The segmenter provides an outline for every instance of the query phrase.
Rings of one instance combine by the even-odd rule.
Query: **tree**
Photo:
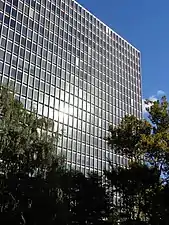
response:
[[[76,173],[73,177],[72,181],[73,181],[72,187],[71,198],[72,205],[71,209],[73,214],[73,218],[71,219],[75,222],[72,224],[79,224],[83,225],[87,224],[94,225],[103,225],[110,224],[107,219],[108,219],[109,213],[110,211],[109,206],[109,202],[105,187],[103,187],[102,182],[102,177],[99,176],[95,173],[91,174],[90,173],[88,177],[86,177],[81,173]]]
[[[114,207],[115,207],[120,221],[124,223],[121,224],[130,224],[128,223],[134,224],[133,222],[140,224],[148,224],[146,219],[149,215],[150,211],[149,211],[154,193],[154,191],[158,187],[159,181],[159,174],[157,170],[153,168],[150,168],[145,165],[141,165],[132,163],[127,169],[119,167],[117,168],[112,168],[112,171],[105,172],[108,179],[111,183],[112,188],[113,186],[114,198],[118,193],[119,199]]]
[[[169,176],[169,104],[167,101],[166,97],[162,97],[162,99],[155,102],[148,101],[148,102],[153,105],[149,108],[147,108],[149,115],[148,117],[150,122],[149,122],[151,126],[151,133],[148,135],[142,135],[141,142],[140,140],[140,145],[144,151],[144,156],[146,161],[151,165],[158,168],[163,182],[168,182]]]
[[[25,224],[29,224],[29,219],[31,224],[51,224],[56,217],[56,214],[62,204],[59,194],[61,191],[60,178],[64,172],[64,167],[62,158],[57,156],[56,151],[56,146],[58,139],[58,134],[52,133],[51,136],[48,132],[52,127],[52,122],[44,118],[38,118],[36,112],[28,112],[19,101],[15,100],[14,93],[6,88],[1,87],[0,92],[0,160],[0,173],[1,171],[0,188],[1,192],[0,205],[1,209],[0,216],[0,220],[4,222],[11,222],[18,224],[20,223]],[[55,172],[58,181],[51,182],[51,174]]]
[[[117,212],[120,225],[121,224],[140,224],[155,225],[168,224],[169,203],[165,201],[165,196],[167,197],[169,193],[168,185],[169,173],[169,115],[167,98],[163,97],[162,99],[155,102],[146,101],[152,106],[147,108],[148,116],[148,120],[140,120],[132,116],[126,116],[116,128],[110,126],[110,134],[106,139],[112,150],[118,154],[123,155],[129,159],[129,165],[125,168],[114,168],[113,166],[111,171],[106,171],[105,174],[109,181],[113,195],[118,194],[119,198],[116,205],[113,206]]]
[[[5,88],[3,86],[0,90],[0,173],[0,221],[2,224],[49,225],[59,224],[61,225],[86,224],[95,225],[108,224],[109,205],[105,189],[102,185],[102,179],[96,174],[91,174],[87,178],[81,172],[70,171],[65,169],[65,165],[62,157],[57,156],[56,152],[58,138],[58,134],[49,133],[52,129],[52,121],[37,116],[35,112],[28,112],[19,101],[15,99],[14,93]]]

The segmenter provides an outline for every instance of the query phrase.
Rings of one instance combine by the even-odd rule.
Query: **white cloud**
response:
[[[157,98],[154,96],[152,96],[147,99],[153,102],[157,101]]]
[[[161,97],[165,96],[165,92],[161,90],[158,90],[157,92],[157,96],[160,97]]]
[[[146,99],[143,99],[142,102],[142,110],[144,115],[147,114],[147,110],[146,109],[151,107],[152,105],[152,103],[145,103]],[[157,97],[156,99],[155,96],[152,96],[147,99],[153,102],[157,101]]]
[[[148,100],[153,101],[151,102],[157,101],[157,100],[165,95],[165,92],[161,90],[158,90],[156,94],[157,95],[153,95],[148,98]],[[145,99],[143,99],[142,102],[142,107],[143,115],[146,115],[147,113],[146,108],[150,108],[152,105],[152,103],[147,103],[149,104],[145,103]]]
[[[142,107],[143,115],[146,115],[147,113],[147,112],[146,108],[150,108],[151,107],[153,103],[148,102],[150,103],[145,103],[146,99],[143,99],[142,102]],[[152,102],[153,102],[157,101],[157,97],[153,95],[154,96],[151,96],[147,99],[150,100]]]
[[[146,108],[145,99],[142,99],[142,111],[144,115],[146,112]]]

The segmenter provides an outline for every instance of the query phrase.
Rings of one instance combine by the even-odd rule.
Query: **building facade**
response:
[[[27,109],[31,110],[35,108],[39,114],[54,120],[55,126],[55,131],[63,131],[63,135],[59,143],[58,151],[63,153],[66,157],[68,167],[71,166],[85,173],[94,170],[101,171],[108,167],[107,159],[113,160],[114,164],[127,164],[127,159],[117,155],[110,151],[104,139],[107,134],[109,124],[118,124],[121,118],[128,114],[133,114],[140,119],[142,114],[140,60],[140,52],[135,48],[75,1],[69,0],[0,0],[0,82],[15,87],[17,96]]]

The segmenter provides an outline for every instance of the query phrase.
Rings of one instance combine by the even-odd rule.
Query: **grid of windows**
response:
[[[50,118],[55,121],[55,130],[63,130],[63,136],[59,143],[59,150],[66,154],[68,164],[77,168],[84,172],[91,170],[96,170],[101,171],[108,166],[107,158],[113,159],[115,163],[120,164],[126,163],[126,159],[116,155],[109,151],[103,138],[107,135],[107,131],[110,123],[116,125],[125,114],[133,114],[140,118],[141,116],[141,86],[140,63],[140,52],[132,46],[85,9],[73,0],[0,0],[0,79],[3,84],[8,84],[16,89],[18,96],[28,110],[35,108],[39,114]]]

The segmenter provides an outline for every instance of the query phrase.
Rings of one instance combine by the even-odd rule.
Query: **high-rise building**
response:
[[[133,114],[140,119],[142,111],[141,90],[140,57],[140,52],[92,14],[76,2],[72,0],[0,0],[0,82],[3,84],[8,84],[16,89],[17,96],[27,109],[31,110],[35,108],[39,114],[54,120],[55,126],[55,130],[63,131],[63,135],[59,143],[58,151],[66,155],[67,165],[75,167],[85,173],[94,170],[101,171],[108,166],[107,159],[113,160],[114,164],[127,164],[127,159],[117,155],[110,151],[104,139],[107,134],[109,124],[118,124],[121,118],[127,114]]]

